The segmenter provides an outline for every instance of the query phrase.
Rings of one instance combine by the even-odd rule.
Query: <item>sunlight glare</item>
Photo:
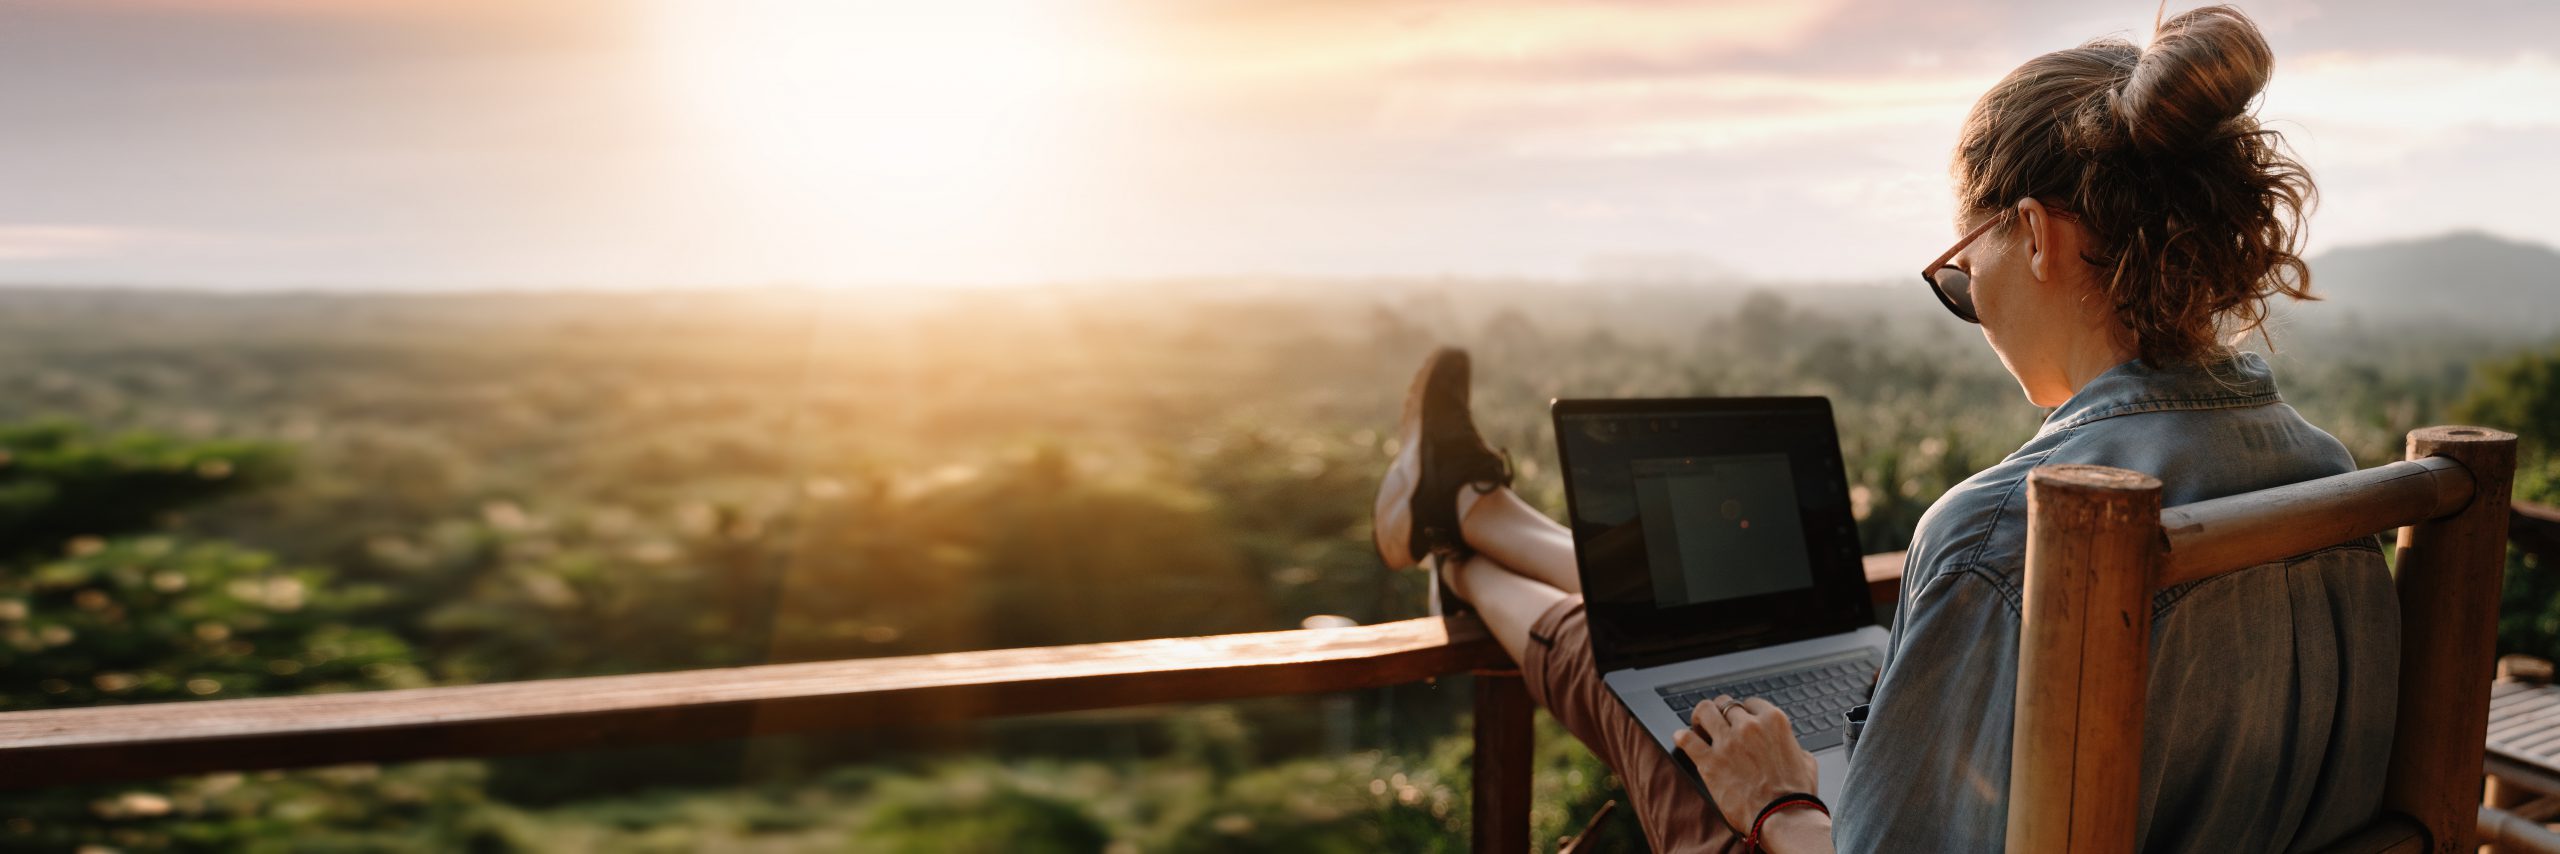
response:
[[[751,213],[760,249],[797,274],[824,277],[875,273],[852,256],[863,246],[943,238],[953,229],[986,228],[1030,192],[1046,162],[1078,69],[1071,3],[1030,0],[940,0],[930,3],[829,0],[661,0],[656,39],[673,94]]]

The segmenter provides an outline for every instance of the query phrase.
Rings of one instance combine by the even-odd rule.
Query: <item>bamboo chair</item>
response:
[[[2141,473],[2095,466],[2048,466],[2030,473],[2025,602],[2006,846],[2010,852],[2128,852],[2136,845],[2152,595],[2161,588],[2259,565],[2393,528],[2399,529],[2396,569],[2401,645],[2398,715],[2382,814],[2332,852],[2470,852],[2478,843],[2485,731],[2516,442],[2514,434],[2474,427],[2429,427],[2409,433],[2406,461],[2298,484],[2162,510],[2159,481]]]

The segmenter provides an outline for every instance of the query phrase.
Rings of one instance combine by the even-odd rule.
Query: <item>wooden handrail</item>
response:
[[[2424,827],[2406,816],[2386,815],[2326,847],[2318,850],[2318,854],[2424,854],[2429,841]]]
[[[2471,500],[2474,484],[2470,473],[2458,462],[2441,456],[2405,461],[2251,493],[2182,505],[2160,511],[2168,548],[2157,584],[2165,587],[2262,564],[2458,512]]]
[[[1902,590],[1902,581],[1908,552],[1896,551],[1892,552],[1866,555],[1863,559],[1862,566],[1869,591],[1871,603],[1880,606],[1898,603]]]
[[[2468,472],[2446,458],[2430,457],[2422,460],[2404,461],[2255,494],[2197,502],[2161,511],[2169,550],[2161,587],[2258,565],[2354,539],[2356,532],[2330,536],[2335,529],[2384,531],[2459,511],[2475,489]],[[2517,549],[2552,562],[2553,571],[2560,571],[2560,507],[2517,501],[2511,503],[2510,541]],[[1906,551],[1864,555],[1863,569],[1873,603],[1891,606],[1900,598]],[[2303,500],[2300,506],[2271,505],[2256,496],[2288,491]],[[2257,524],[2272,528],[2272,535],[2248,530]],[[2390,496],[2379,501],[2370,490]]]
[[[1414,682],[1443,675],[1514,666],[1474,619],[1423,618],[1367,626],[1262,633],[398,690],[0,713],[0,786],[17,788],[219,771],[445,757],[500,755],[857,728],[1155,704],[1331,692]]]
[[[0,789],[139,779],[205,772],[576,750],[1134,706],[1343,691],[1420,681],[1447,674],[1500,672],[1515,666],[1475,619],[1414,619],[1369,626],[440,687],[402,690],[0,712]],[[1525,743],[1525,702],[1513,684],[1480,691],[1478,738],[1498,741],[1505,751]],[[1903,553],[1868,556],[1865,566],[1875,601],[1886,604],[1898,596]]]
[[[2510,508],[2510,540],[2515,547],[2527,553],[2537,555],[2543,560],[2549,562],[2551,571],[2560,571],[2560,507],[2515,501]]]
[[[2540,823],[2500,809],[2484,806],[2476,810],[2475,831],[2481,844],[2495,847],[2496,854],[2560,854],[2560,835],[2548,830]]]

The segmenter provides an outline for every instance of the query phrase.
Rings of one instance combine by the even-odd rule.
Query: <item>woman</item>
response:
[[[1526,673],[1533,696],[1618,771],[1656,850],[1719,850],[1746,841],[1780,852],[1998,850],[2004,837],[2024,551],[2024,478],[2037,465],[2089,462],[2158,476],[2170,506],[2342,473],[2354,468],[2345,448],[2280,402],[2264,359],[2228,347],[2259,327],[2274,296],[2308,298],[2308,271],[2296,252],[2312,182],[2248,110],[2271,73],[2272,55],[2256,27],[2236,9],[2211,6],[2164,22],[2147,49],[2108,39],[2037,57],[2012,72],[1974,104],[1953,157],[1961,237],[1923,274],[1946,308],[1982,332],[2032,404],[2053,409],[2037,436],[2002,462],[1954,487],[1922,517],[1907,559],[1903,601],[1835,814],[1782,795],[1815,791],[1815,760],[1796,744],[1784,713],[1762,699],[1720,697],[1699,705],[1681,742],[1713,797],[1705,800],[1592,674],[1570,534],[1509,491],[1505,460],[1481,441],[1467,416],[1465,354],[1444,349],[1425,364],[1407,401],[1402,447],[1377,505],[1378,547],[1391,566],[1433,563],[1447,592],[1474,608]],[[2369,539],[2163,592],[2155,598],[2153,665],[2144,743],[2143,850],[2270,851],[2315,848],[2336,840],[2376,811],[2387,761],[2396,681],[2396,603],[2377,545]]]

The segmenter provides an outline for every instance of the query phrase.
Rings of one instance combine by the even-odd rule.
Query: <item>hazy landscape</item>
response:
[[[1837,402],[1865,547],[1894,551],[1941,490],[2014,449],[2040,421],[1972,328],[1947,317],[1916,281],[1867,286],[1596,278],[1584,282],[1248,279],[906,292],[850,290],[372,294],[14,288],[0,297],[0,708],[17,709],[443,684],[1288,628],[1321,613],[1371,622],[1421,614],[1423,579],[1377,568],[1365,516],[1405,378],[1430,345],[1458,343],[1477,354],[1479,423],[1518,457],[1524,494],[1553,512],[1561,506],[1543,404],[1554,397],[1821,393]],[[1466,808],[1463,679],[1352,695],[1038,718],[974,726],[544,757],[245,774],[7,795],[0,848],[355,850],[1369,851],[1462,849]],[[2560,258],[2545,246],[2462,234],[2337,250],[2314,261],[2321,302],[2287,310],[2274,333],[2274,361],[2288,401],[2371,465],[2398,458],[2408,428],[2474,419],[2544,438],[2560,431]],[[1542,731],[1535,833],[1554,840],[1615,794],[1604,770],[1551,727]],[[2518,564],[2501,641],[2512,650],[2560,653],[2560,587]],[[2535,444],[2518,497],[2560,499],[2560,472]],[[1624,810],[1604,825],[1602,851],[1642,847]]]

